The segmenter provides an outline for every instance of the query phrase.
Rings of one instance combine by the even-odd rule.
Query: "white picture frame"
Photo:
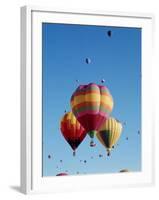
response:
[[[21,191],[26,194],[32,193],[47,192],[75,191],[93,189],[104,189],[108,187],[127,186],[133,186],[152,185],[154,182],[154,138],[153,122],[152,75],[153,66],[152,65],[152,48],[153,16],[150,14],[123,13],[99,11],[75,10],[68,11],[64,9],[56,10],[48,8],[34,7],[26,6],[21,8]],[[40,124],[42,115],[41,106],[41,100],[42,90],[41,86],[42,76],[41,66],[42,46],[41,39],[42,35],[41,30],[41,23],[44,22],[78,24],[107,25],[111,26],[140,27],[142,28],[142,133],[142,172],[108,174],[77,176],[70,176],[58,178],[56,177],[42,177],[42,161],[41,124]]]

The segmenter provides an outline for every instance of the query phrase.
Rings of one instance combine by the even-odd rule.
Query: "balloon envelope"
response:
[[[80,123],[77,120],[72,112],[69,112],[65,114],[62,119],[61,122],[60,128],[63,135],[66,140],[74,151],[74,155],[75,153],[75,151],[80,144],[83,140],[85,137],[87,133]]]
[[[86,63],[89,64],[91,63],[91,59],[90,58],[86,58]]]
[[[118,172],[131,172],[127,169],[123,169]]]
[[[72,111],[76,117],[77,119],[85,129],[90,136],[92,139],[96,133],[105,120],[108,119],[109,115],[111,112],[113,108],[113,99],[107,87],[102,85],[98,85],[94,83],[91,83],[87,85],[80,85],[73,94],[71,98],[71,103]]]
[[[112,32],[110,30],[108,32],[107,30],[107,34],[110,38],[112,34]]]
[[[113,118],[110,118],[104,122],[100,128],[100,129],[97,133],[96,135],[98,139],[101,143],[101,145],[102,143],[107,150],[109,156],[110,154],[110,152],[113,146],[115,145],[119,138],[121,134],[122,130],[122,124],[117,120]]]
[[[66,173],[60,173],[55,176],[65,176],[69,174]]]

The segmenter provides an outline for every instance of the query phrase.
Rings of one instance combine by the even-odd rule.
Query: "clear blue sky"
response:
[[[43,56],[42,58],[43,62],[43,172],[43,176],[53,176],[68,169],[68,174],[76,174],[78,171],[80,174],[105,173],[112,173],[117,172],[122,169],[126,168],[132,171],[141,171],[141,134],[137,134],[141,127],[141,38],[141,29],[137,28],[113,27],[77,25],[55,24],[43,23],[42,28]],[[97,84],[101,84],[101,79],[105,79],[105,84],[109,89],[114,99],[114,109],[111,115],[122,122],[126,122],[121,137],[118,142],[119,146],[115,146],[111,153],[111,157],[107,157],[105,148],[94,138],[97,145],[93,148],[89,146],[90,139],[88,135],[78,148],[75,157],[72,156],[72,149],[63,137],[60,131],[60,120],[63,115],[65,110],[70,111],[70,98],[72,94],[77,87],[76,79],[78,79],[80,84],[86,84],[93,82]],[[86,64],[85,61],[87,57],[91,59],[91,64]],[[112,30],[112,36],[108,38],[107,31]],[[98,157],[100,153],[104,156],[102,158]],[[51,155],[51,159],[48,159],[48,155]],[[87,159],[87,163],[82,162]]]

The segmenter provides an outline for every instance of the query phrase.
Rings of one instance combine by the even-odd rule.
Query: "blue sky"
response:
[[[42,32],[43,54],[42,58],[43,66],[43,120],[42,124],[43,128],[43,167],[42,172],[43,176],[53,176],[68,169],[68,174],[75,174],[78,172],[81,174],[104,173],[114,173],[126,168],[132,171],[141,171],[141,134],[137,134],[141,127],[141,29],[137,28],[116,27],[81,25],[57,24],[43,23],[42,28]],[[75,157],[72,156],[72,149],[63,137],[60,131],[60,122],[65,110],[70,111],[70,97],[79,84],[86,84],[93,82],[97,84],[101,84],[101,79],[105,79],[105,85],[109,88],[114,100],[114,108],[111,115],[122,122],[126,122],[121,136],[118,143],[112,151],[110,157],[107,157],[105,148],[94,138],[97,145],[93,148],[89,146],[90,139],[88,135],[78,148]],[[108,38],[107,31],[112,30],[112,36]],[[90,58],[91,64],[86,64],[85,59]],[[98,157],[100,153],[104,156],[102,158]],[[75,83],[77,78],[80,83]],[[51,160],[47,157],[51,154]],[[87,163],[82,162],[86,159]]]

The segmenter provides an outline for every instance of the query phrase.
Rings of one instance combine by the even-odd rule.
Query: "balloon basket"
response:
[[[107,156],[110,156],[110,151],[108,149],[107,154]]]
[[[77,155],[76,154],[75,150],[74,152],[73,150],[73,156]]]

